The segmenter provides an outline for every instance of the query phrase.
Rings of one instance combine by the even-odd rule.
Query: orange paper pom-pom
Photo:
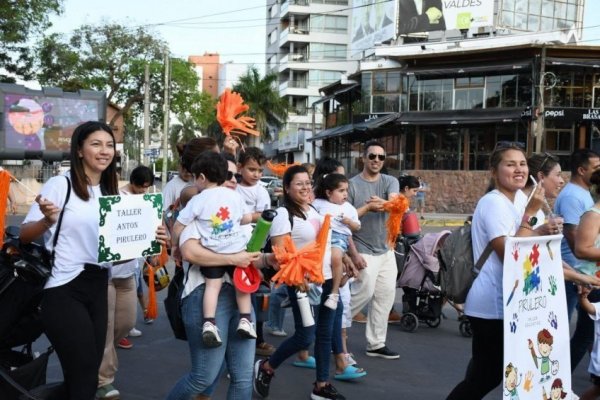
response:
[[[390,214],[388,218],[386,226],[387,228],[387,244],[392,248],[394,248],[397,237],[401,232],[401,225],[403,216],[409,207],[409,201],[404,195],[400,194],[393,197],[389,200],[385,202],[383,206],[384,210]]]
[[[275,164],[270,161],[267,161],[266,166],[273,174],[281,178],[289,167],[296,165],[301,165],[298,163],[294,163],[290,164],[284,163],[275,163]]]
[[[258,136],[259,132],[253,129],[255,126],[255,121],[253,118],[246,116],[237,116],[249,110],[249,106],[245,104],[243,99],[239,93],[232,92],[228,87],[221,96],[219,101],[216,106],[217,112],[217,119],[225,135],[229,135],[233,132],[244,135],[249,134]]]
[[[11,175],[8,171],[4,170],[0,170],[0,246],[2,246],[4,237],[5,225],[5,217],[8,197],[9,195]]]
[[[147,309],[145,317],[155,319],[158,317],[158,309],[156,293],[156,289],[154,283],[154,275],[155,269],[163,267],[167,264],[168,260],[168,255],[167,250],[164,244],[161,248],[161,252],[159,255],[152,257],[151,262],[146,261],[148,273],[148,300]]]

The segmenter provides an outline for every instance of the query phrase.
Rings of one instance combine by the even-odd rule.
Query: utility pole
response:
[[[163,157],[162,180],[162,188],[166,185],[167,180],[168,166],[168,150],[169,128],[169,120],[170,98],[170,70],[169,53],[167,48],[165,54],[165,61],[164,104],[164,111],[163,134]]]
[[[149,136],[150,138],[149,129],[149,120],[150,104],[149,81],[149,66],[147,63],[145,66],[144,91],[144,161],[143,165],[148,166],[149,162],[149,157],[147,152],[149,148]]]
[[[546,47],[545,44],[542,48],[541,58],[540,73],[539,88],[538,117],[536,121],[535,132],[535,153],[541,153],[542,149],[542,141],[545,135],[545,119],[544,121],[545,107],[544,97],[545,93],[545,78],[546,72],[545,68],[546,58]],[[533,109],[532,112],[536,112]]]

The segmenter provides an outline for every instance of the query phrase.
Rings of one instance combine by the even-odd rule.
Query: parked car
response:
[[[263,187],[267,187],[270,182],[278,179],[276,176],[264,176],[260,178],[259,185],[260,183]]]
[[[274,179],[269,182],[266,188],[269,194],[271,201],[271,206],[278,206],[279,201],[282,197],[283,193],[283,185],[281,179]]]

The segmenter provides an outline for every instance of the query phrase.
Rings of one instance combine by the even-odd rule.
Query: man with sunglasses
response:
[[[571,170],[571,178],[569,183],[562,189],[557,198],[554,207],[554,213],[564,217],[563,236],[561,247],[562,260],[572,267],[576,267],[581,262],[575,256],[573,251],[575,247],[574,240],[581,216],[595,204],[590,193],[591,184],[590,180],[593,172],[600,168],[600,155],[589,149],[578,149],[572,153],[570,162]],[[571,371],[575,369],[593,342],[594,328],[593,322],[584,310],[579,310],[576,329],[571,339]],[[572,282],[565,282],[568,313],[569,319],[577,303],[577,288]],[[592,302],[600,301],[600,291],[594,289],[588,297]]]
[[[388,216],[384,211],[383,204],[391,195],[399,193],[399,181],[393,177],[381,173],[386,156],[383,145],[376,141],[370,141],[365,144],[363,159],[364,166],[361,173],[350,179],[348,201],[357,209],[361,224],[361,229],[352,235],[358,254],[350,254],[357,268],[361,268],[360,275],[351,286],[351,304],[353,317],[369,303],[366,331],[367,347],[365,355],[387,359],[399,359],[399,354],[390,350],[386,345],[386,338],[389,313],[394,303],[397,268],[394,253],[386,244],[386,223]]]

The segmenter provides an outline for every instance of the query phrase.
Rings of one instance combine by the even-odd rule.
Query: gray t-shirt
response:
[[[367,212],[364,216],[360,217],[361,225],[361,229],[353,234],[353,238],[358,251],[361,253],[372,255],[379,255],[389,251],[386,241],[387,232],[386,225],[388,213],[384,212]],[[363,179],[360,174],[350,179],[348,198],[348,202],[352,204],[357,209],[363,206],[374,195],[379,197],[385,200],[389,200],[389,195],[393,193],[399,193],[399,183],[397,179],[389,175],[381,174],[379,179],[373,182],[369,182]]]

